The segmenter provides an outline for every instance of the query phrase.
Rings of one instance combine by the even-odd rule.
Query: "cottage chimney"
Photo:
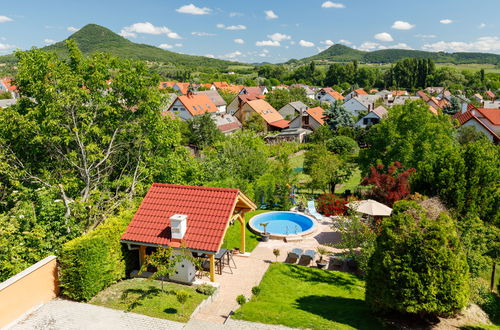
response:
[[[171,230],[172,240],[182,240],[186,232],[187,228],[187,215],[175,214],[170,218],[171,226]]]

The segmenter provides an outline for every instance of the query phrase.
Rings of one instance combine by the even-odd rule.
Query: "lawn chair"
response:
[[[299,264],[304,266],[308,266],[315,258],[316,256],[316,252],[313,250],[306,250],[302,256],[300,257]]]
[[[291,252],[288,253],[287,260],[290,263],[294,263],[298,261],[301,256],[303,252],[303,250],[298,248],[294,248]]]
[[[308,206],[307,210],[309,214],[315,218],[315,219],[319,221],[323,220],[324,217],[319,213],[317,211],[315,207],[315,202],[313,201],[308,201]]]

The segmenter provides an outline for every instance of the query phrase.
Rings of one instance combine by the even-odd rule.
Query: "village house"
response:
[[[217,255],[225,251],[221,249],[225,234],[231,221],[239,221],[241,224],[240,251],[245,252],[245,213],[256,209],[256,205],[238,189],[204,187],[154,183],[150,188],[130,223],[120,239],[130,249],[138,249],[140,266],[144,263],[147,255],[159,247],[173,248],[176,254],[183,254],[208,261],[210,281],[215,282],[216,263],[224,260],[217,260]],[[194,283],[197,269],[191,260],[186,259],[176,264],[176,272],[169,279],[177,282],[188,283]]]
[[[3,80],[0,80],[0,91],[3,92],[8,92],[10,93],[12,98],[16,100],[19,96],[19,94],[16,86],[14,85],[12,85],[12,79],[8,79],[4,78]]]
[[[490,101],[494,101],[496,100],[496,96],[494,92],[493,94],[493,92],[489,90],[485,92],[485,94]]]
[[[306,110],[299,115],[294,118],[290,123],[290,129],[295,128],[293,129],[301,128],[308,129],[314,131],[325,123],[324,118],[324,110],[320,107],[316,107],[314,108],[310,108]]]
[[[291,102],[282,107],[278,112],[287,120],[291,120],[296,117],[300,115],[309,108],[309,107],[300,101],[295,101],[297,102]]]
[[[363,95],[368,95],[364,89],[360,88],[359,88],[352,91],[348,94],[345,97],[345,101],[347,101],[355,97]]]
[[[381,91],[380,91],[374,94],[380,96],[383,100],[387,102],[391,102],[393,99],[393,93],[390,91],[385,89]]]
[[[264,95],[268,93],[269,92],[266,86],[258,86],[256,87],[243,87],[239,92],[240,95],[245,94],[249,95],[253,95],[257,94],[258,95]]]
[[[192,118],[198,115],[202,115],[206,113],[218,113],[218,108],[207,95],[203,94],[198,95],[190,93],[191,94],[179,96],[177,98],[168,109],[167,112],[171,112],[182,119],[187,120]]]
[[[434,94],[436,95],[443,92],[444,88],[445,87],[431,87],[433,86],[425,88],[425,91],[429,94]]]
[[[178,83],[180,82],[176,83],[175,84],[173,87],[174,91],[175,91],[183,95],[185,95],[187,94],[189,89],[190,83]]]
[[[335,103],[339,100],[344,100],[344,97],[338,92],[329,87],[327,87],[319,90],[316,94],[315,98],[320,101],[323,102],[327,102],[331,104]]]
[[[391,106],[399,105],[403,105],[410,101],[413,101],[420,100],[420,97],[416,96],[405,95],[401,96],[398,96],[394,98],[391,104]]]
[[[207,95],[217,108],[219,113],[225,113],[227,104],[226,102],[220,95],[217,90],[206,90],[202,91],[197,91],[193,93],[196,95]]]
[[[483,96],[478,93],[477,93],[473,95],[472,98],[474,100],[480,103],[484,102],[483,101]]]
[[[496,109],[500,108],[500,100],[495,100],[497,101],[484,101],[482,107],[488,109]]]
[[[215,90],[217,90],[227,88],[229,87],[229,84],[226,82],[213,82],[210,88],[210,89]]]
[[[365,128],[378,123],[384,118],[388,115],[388,111],[383,106],[379,106],[372,111],[371,111],[357,122],[356,122],[355,126],[359,126],[360,127]]]
[[[303,89],[305,93],[307,98],[311,99],[315,99],[315,94],[316,94],[314,90],[309,87],[309,86],[301,84],[294,84],[289,87],[290,89],[295,88],[299,88]]]
[[[246,102],[259,99],[264,99],[265,97],[264,95],[258,94],[240,94],[235,97],[230,103],[227,107],[227,108],[226,112],[232,115],[234,115]]]
[[[242,123],[250,119],[253,114],[259,115],[267,124],[266,131],[272,131],[281,130],[289,126],[289,121],[285,120],[281,114],[268,103],[262,99],[258,99],[246,102],[235,114],[236,118]]]
[[[378,95],[360,95],[350,99],[343,105],[345,109],[349,111],[353,115],[358,116],[360,112],[368,112],[372,111],[375,107],[375,102],[382,97]]]
[[[452,117],[457,120],[462,127],[467,126],[473,126],[479,131],[483,132],[487,136],[489,140],[496,144],[499,144],[500,140],[499,134],[500,130],[500,109],[492,109],[478,108],[470,104],[466,111],[460,111]]]
[[[232,115],[225,113],[218,113],[217,115],[213,117],[213,119],[217,127],[220,131],[226,135],[227,135],[231,134],[240,129],[241,129],[242,125],[236,117]]]
[[[438,99],[435,97],[430,97],[428,101],[427,100],[427,104],[431,106],[435,109],[439,109],[441,110],[446,107],[450,105],[450,103],[445,99]]]

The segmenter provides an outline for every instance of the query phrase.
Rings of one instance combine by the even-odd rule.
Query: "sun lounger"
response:
[[[308,213],[312,216],[318,221],[323,220],[324,217],[320,214],[317,211],[315,207],[315,202],[313,201],[308,201]]]
[[[300,265],[307,266],[315,259],[316,254],[314,250],[306,250],[301,256],[299,262]]]
[[[288,253],[287,260],[292,263],[295,263],[301,256],[303,252],[303,250],[298,248],[294,248],[293,250]]]

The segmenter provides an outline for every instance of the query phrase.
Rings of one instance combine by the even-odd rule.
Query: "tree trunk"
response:
[[[492,268],[491,278],[490,287],[491,291],[494,291],[495,282],[496,268],[496,263],[497,262],[493,261]]]

